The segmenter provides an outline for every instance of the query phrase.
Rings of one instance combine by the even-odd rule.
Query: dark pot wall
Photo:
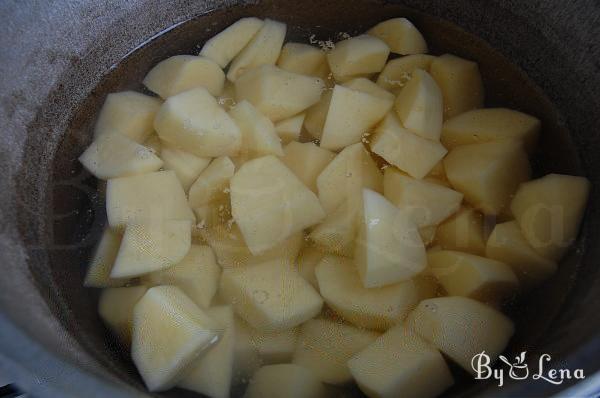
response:
[[[160,1],[92,2],[82,0],[51,4],[11,1],[0,2],[0,135],[0,165],[5,172],[0,181],[0,262],[4,271],[0,280],[0,370],[12,375],[35,396],[129,396],[141,394],[136,373],[107,337],[95,313],[93,294],[81,287],[85,261],[103,223],[102,199],[95,194],[96,184],[74,161],[89,140],[89,128],[106,92],[134,87],[152,64],[168,55],[191,51],[207,37],[243,15],[271,16],[291,23],[297,39],[306,39],[308,31],[299,27],[321,25],[309,30],[324,38],[338,31],[359,31],[382,19],[397,15],[410,16],[424,32],[434,49],[454,52],[479,61],[486,80],[488,103],[512,106],[543,118],[544,138],[536,162],[537,172],[585,173],[595,185],[599,183],[600,97],[599,33],[600,7],[593,1],[577,1],[567,4],[556,1],[400,1],[418,12],[389,4],[371,2],[269,1],[260,4],[210,13],[207,17],[180,26],[141,49],[115,67],[124,56],[162,30],[233,2]],[[522,331],[512,349],[533,348],[552,354],[565,368],[583,367],[588,375],[600,368],[597,309],[600,304],[600,276],[597,271],[600,216],[598,190],[594,189],[581,240],[562,266],[558,276],[532,295],[515,315]],[[485,392],[514,396],[544,396],[557,388],[546,383],[530,384],[520,383],[498,390],[492,389]],[[506,60],[483,43],[445,23],[423,17],[418,11],[453,22],[484,40],[524,70],[549,98],[528,82],[519,69],[504,65]],[[470,396],[488,387],[480,382],[464,392]]]

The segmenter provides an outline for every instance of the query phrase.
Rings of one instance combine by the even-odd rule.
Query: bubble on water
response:
[[[432,303],[427,303],[426,305],[425,303],[425,308],[431,311],[432,312],[436,312],[438,308],[436,304]]]

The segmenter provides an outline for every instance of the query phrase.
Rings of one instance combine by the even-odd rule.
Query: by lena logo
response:
[[[583,370],[579,369],[573,370],[548,368],[547,366],[551,359],[550,354],[542,354],[539,358],[537,365],[537,369],[530,369],[526,362],[526,352],[522,352],[516,356],[514,362],[509,361],[505,356],[500,355],[499,358],[508,368],[508,378],[515,380],[524,380],[530,378],[534,380],[543,380],[551,384],[560,385],[566,380],[575,379],[581,380],[585,378]],[[507,377],[505,368],[493,368],[490,366],[492,361],[489,355],[484,351],[472,357],[471,364],[472,368],[475,372],[475,379],[479,380],[496,379],[499,387],[503,386]]]

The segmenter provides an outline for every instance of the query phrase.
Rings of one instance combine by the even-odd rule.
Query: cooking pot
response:
[[[572,379],[556,384],[530,378],[522,381],[507,379],[501,388],[495,379],[474,381],[456,370],[458,382],[446,396],[485,396],[542,397],[564,391],[583,394],[582,388],[592,386],[600,364],[600,209],[600,40],[600,6],[595,0],[551,1],[404,0],[395,2],[319,0],[218,1],[164,0],[29,2],[0,1],[0,162],[2,174],[0,181],[0,372],[35,397],[135,397],[148,395],[127,354],[121,352],[97,316],[95,290],[82,288],[86,262],[106,220],[98,184],[77,162],[77,157],[91,140],[91,126],[107,93],[127,89],[141,89],[139,82],[154,63],[174,54],[196,53],[205,40],[243,16],[271,17],[289,24],[288,38],[300,41],[338,39],[338,32],[356,34],[382,20],[399,15],[410,18],[424,34],[434,53],[449,52],[478,61],[485,83],[487,105],[513,107],[541,118],[543,127],[540,148],[533,160],[536,176],[551,172],[587,175],[593,186],[580,237],[551,280],[507,309],[517,322],[517,332],[508,350],[511,357],[526,350],[529,368],[537,371],[540,354],[552,356],[544,368],[582,369],[588,382]]]

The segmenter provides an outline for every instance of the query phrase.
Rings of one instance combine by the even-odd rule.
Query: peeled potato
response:
[[[99,298],[98,305],[98,311],[100,316],[104,322],[119,339],[121,343],[129,346],[131,342],[131,338],[133,317],[133,309],[135,305],[146,292],[149,287],[143,286],[128,287],[108,288],[103,290]]]
[[[298,328],[294,328],[281,331],[268,332],[260,331],[249,326],[249,333],[252,344],[256,347],[259,353],[262,364],[267,365],[279,363],[286,363],[291,361],[298,339]]]
[[[261,367],[254,375],[248,386],[245,396],[245,398],[262,398],[266,397],[277,398],[326,398],[326,390],[322,383],[318,380],[312,372],[300,366],[293,364],[278,364]]]
[[[168,144],[163,144],[161,151],[161,157],[164,162],[164,170],[173,170],[181,183],[183,188],[187,192],[196,179],[200,174],[209,164],[212,159],[205,157],[200,157]]]
[[[317,178],[323,170],[331,161],[335,157],[334,153],[318,146],[311,142],[307,143],[291,142],[285,146],[282,161],[308,188],[317,194]]]
[[[350,257],[354,256],[355,246],[355,240],[358,229],[359,210],[357,205],[348,202],[344,202],[334,211],[330,214],[317,226],[310,232],[309,237],[319,249],[329,253]]]
[[[306,111],[306,116],[304,122],[304,126],[311,136],[316,139],[320,139],[322,135],[333,93],[333,90],[326,89],[322,94],[320,100]]]
[[[224,156],[212,160],[208,166],[198,177],[189,189],[189,201],[190,207],[196,208],[210,203],[216,201],[226,195],[225,191],[229,184],[230,179],[233,177],[235,166],[228,157]]]
[[[414,71],[420,69],[429,72],[429,70],[431,63],[435,57],[430,55],[422,54],[416,54],[414,55],[409,55],[388,61],[384,68],[378,76],[376,83],[378,85],[385,89],[397,94],[401,91],[411,78]]]
[[[318,48],[306,44],[300,43],[288,42],[283,47],[281,53],[277,62],[277,66],[288,71],[305,75],[314,76],[320,76],[320,70],[327,61],[326,60],[325,52]]]
[[[229,114],[239,127],[242,134],[242,139],[240,155],[249,159],[267,155],[283,156],[283,151],[280,139],[276,132],[273,124],[268,118],[264,116],[251,104],[247,100],[243,100],[228,112]]]
[[[342,86],[354,90],[364,92],[371,95],[385,100],[389,100],[393,102],[395,98],[394,94],[388,91],[367,78],[359,77],[360,78],[355,78],[344,83]]]
[[[231,61],[250,41],[263,25],[263,21],[254,17],[249,17],[240,19],[210,39],[206,41],[200,52],[201,55],[211,59],[217,63],[221,68],[225,68]]]
[[[325,255],[323,252],[313,247],[304,247],[300,252],[297,258],[298,270],[301,276],[306,280],[316,289],[318,289],[318,284],[315,273],[315,269],[318,264]]]
[[[427,53],[427,44],[422,35],[414,25],[407,18],[392,18],[376,25],[367,32],[369,35],[377,37],[385,42],[389,47],[391,52],[402,55],[413,54],[420,54]]]
[[[388,45],[383,41],[375,37],[367,35],[362,35],[347,39],[337,43],[333,49],[327,53],[327,60],[330,68],[336,81],[343,81],[353,77],[360,75],[380,72],[384,66],[390,51]]]
[[[293,141],[299,141],[303,126],[305,118],[305,112],[300,114],[280,121],[275,124],[275,130],[280,139],[283,144],[286,144]]]
[[[453,216],[438,226],[435,239],[436,243],[445,249],[466,252],[478,255],[484,255],[486,238],[484,237],[483,224],[483,215],[472,208],[465,207]]]
[[[106,227],[91,259],[84,281],[84,286],[91,287],[119,287],[127,284],[128,278],[120,279],[122,278],[114,279],[109,276],[118,253],[122,237],[120,234]]]
[[[474,370],[471,365],[472,357],[484,351],[490,357],[492,362],[496,360],[501,352],[505,349],[514,331],[514,326],[512,321],[501,313],[493,308],[470,298],[460,297],[441,297],[421,301],[415,310],[409,314],[406,322],[407,326],[450,358],[464,369],[473,374]]]

